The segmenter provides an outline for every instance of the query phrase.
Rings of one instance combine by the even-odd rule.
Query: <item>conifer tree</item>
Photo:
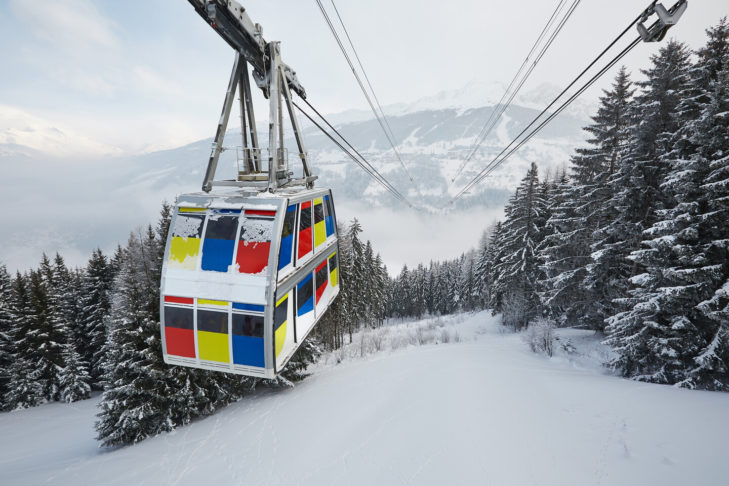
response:
[[[63,352],[69,341],[68,336],[68,327],[60,308],[58,301],[58,295],[54,293],[55,276],[49,259],[44,254],[39,271],[30,271],[29,286],[29,292],[30,314],[26,322],[21,325],[26,328],[24,338],[21,345],[27,349],[29,361],[35,365],[39,373],[39,378],[43,391],[44,399],[51,400],[60,400],[60,372],[65,366]]]
[[[593,247],[592,262],[586,282],[589,287],[598,290],[607,300],[600,301],[598,315],[609,318],[632,306],[629,291],[632,285],[629,279],[644,272],[639,261],[629,259],[631,253],[639,248],[642,233],[656,222],[658,210],[669,208],[673,200],[660,188],[669,170],[663,158],[670,146],[671,134],[677,130],[680,124],[677,109],[681,95],[688,87],[690,66],[688,49],[681,43],[671,41],[661,48],[658,54],[651,57],[652,66],[642,72],[647,78],[637,83],[642,89],[635,99],[632,109],[635,122],[627,151],[609,184],[614,196],[605,205],[616,210],[606,225],[595,232],[597,242]],[[617,337],[618,330],[614,325],[610,331]],[[633,333],[625,329],[625,336]],[[620,347],[616,341],[611,341],[615,346]]]
[[[37,365],[36,350],[33,346],[34,340],[27,335],[30,329],[29,322],[32,314],[29,289],[25,277],[17,272],[12,284],[10,306],[13,310],[13,320],[10,332],[10,338],[13,344],[12,362],[8,371],[9,378],[7,391],[4,398],[5,407],[9,409],[25,408],[35,406],[47,401],[45,394],[44,384],[41,380],[41,368]]]
[[[4,264],[0,266],[0,410],[6,409],[5,396],[9,390],[10,372],[10,368],[13,360],[14,348],[12,338],[12,328],[15,317],[15,314],[12,308],[12,280]]]
[[[541,241],[544,231],[546,204],[540,191],[537,166],[534,162],[505,209],[506,218],[501,229],[498,244],[500,248],[495,267],[497,274],[492,287],[492,300],[499,303],[493,310],[504,313],[504,324],[520,329],[527,326],[530,320],[536,316],[538,309],[537,283],[541,276],[537,254],[537,247]]]
[[[84,363],[72,344],[67,344],[63,354],[65,365],[60,372],[59,386],[60,390],[60,400],[69,403],[89,398],[91,388],[89,383],[90,379],[87,370],[87,365]]]
[[[107,324],[111,306],[109,297],[113,278],[110,265],[106,257],[99,248],[94,250],[86,268],[81,285],[82,291],[82,307],[81,316],[85,338],[80,344],[78,350],[83,360],[89,364],[89,373],[92,385],[95,389],[100,387],[99,382],[103,373],[102,364],[104,346],[107,338]]]

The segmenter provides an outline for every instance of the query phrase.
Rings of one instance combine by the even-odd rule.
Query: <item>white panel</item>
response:
[[[165,295],[196,297],[209,299],[262,305],[266,304],[265,295],[267,284],[266,276],[251,276],[247,275],[197,271],[197,272],[167,268],[164,279],[164,285]]]

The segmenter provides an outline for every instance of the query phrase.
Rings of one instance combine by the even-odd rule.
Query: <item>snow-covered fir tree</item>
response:
[[[6,409],[5,396],[9,390],[8,385],[11,377],[10,370],[13,360],[14,348],[12,338],[12,328],[15,314],[11,305],[12,299],[12,280],[5,265],[0,265],[0,410]]]
[[[540,256],[543,260],[546,278],[542,285],[541,296],[546,313],[563,325],[583,325],[600,330],[604,327],[604,315],[599,303],[612,300],[613,296],[604,294],[612,289],[602,278],[610,278],[598,266],[594,266],[591,257],[595,240],[595,233],[613,219],[614,208],[607,203],[613,195],[608,182],[618,167],[628,139],[631,122],[630,103],[633,93],[628,73],[623,66],[618,73],[610,90],[605,90],[600,98],[600,104],[591,124],[584,128],[590,135],[587,147],[577,149],[571,161],[571,171],[569,180],[561,180],[551,202],[552,214],[548,223],[549,230],[540,250]]]
[[[60,400],[69,403],[89,398],[91,389],[89,382],[90,382],[86,364],[77,352],[74,345],[70,343],[66,345],[63,353],[63,357],[65,365],[60,372],[60,378],[59,382],[60,392]]]
[[[670,144],[670,134],[676,131],[680,122],[676,111],[681,95],[688,87],[690,66],[688,49],[681,43],[670,41],[660,49],[658,54],[651,57],[652,67],[641,71],[647,78],[637,83],[641,90],[635,97],[631,107],[634,123],[626,152],[620,161],[618,169],[608,183],[613,195],[605,205],[616,210],[607,224],[595,232],[596,242],[593,248],[592,260],[586,280],[587,284],[611,300],[598,302],[599,309],[608,320],[617,313],[631,307],[629,291],[632,285],[629,279],[643,272],[639,262],[629,259],[631,253],[639,248],[642,232],[656,222],[657,211],[668,207],[673,201],[660,187],[668,172],[668,167],[663,158]],[[612,330],[614,337],[617,330],[614,326]]]
[[[13,319],[9,335],[13,344],[12,357],[12,362],[8,370],[8,389],[4,398],[5,409],[17,409],[35,406],[47,401],[44,386],[45,382],[41,380],[41,369],[37,366],[36,351],[33,347],[34,339],[29,339],[27,335],[29,328],[28,322],[32,314],[27,278],[18,272],[12,282],[10,307],[13,311]]]
[[[81,317],[84,339],[80,340],[78,350],[83,360],[89,364],[89,373],[92,386],[100,389],[99,381],[103,372],[102,365],[103,351],[107,336],[107,323],[111,307],[109,296],[113,279],[112,270],[106,257],[100,249],[95,249],[92,254],[87,264],[81,285],[82,305]]]
[[[537,293],[537,286],[541,276],[537,252],[537,248],[543,238],[546,212],[546,204],[539,183],[537,166],[533,162],[531,167],[511,198],[505,210],[506,217],[499,231],[497,244],[499,248],[494,265],[495,276],[490,292],[494,311],[504,313],[504,324],[520,329],[525,327],[538,314],[539,300]]]

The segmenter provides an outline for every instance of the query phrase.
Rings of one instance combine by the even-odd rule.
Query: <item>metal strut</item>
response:
[[[301,185],[312,188],[317,176],[312,176],[297,119],[295,114],[291,92],[297,93],[302,99],[306,99],[306,93],[293,70],[281,61],[279,42],[265,42],[260,24],[254,24],[245,12],[244,8],[234,0],[188,0],[204,20],[235,49],[236,53],[233,67],[202,187],[203,191],[210,192],[214,186],[252,187],[273,192],[282,186]],[[242,153],[237,180],[214,180],[220,154],[225,150],[223,143],[236,92],[240,88],[240,104]],[[263,172],[261,151],[259,145],[248,68],[249,62],[252,68],[251,74],[264,95],[269,101],[269,140],[267,173]],[[287,109],[303,170],[302,178],[292,178],[293,173],[289,171],[287,151],[284,146],[284,123],[283,102]]]

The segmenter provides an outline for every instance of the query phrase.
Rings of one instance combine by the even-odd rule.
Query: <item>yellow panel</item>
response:
[[[198,299],[198,305],[202,305],[223,306],[227,306],[229,302],[223,301],[212,300],[202,299]]]
[[[276,307],[277,307],[282,304],[282,302],[286,300],[290,294],[286,293],[276,302]]]
[[[315,246],[318,246],[323,243],[326,239],[326,229],[325,222],[323,221],[315,224]]]
[[[323,198],[319,197],[321,198],[316,198],[314,201],[315,206],[317,204],[323,204]]]
[[[199,358],[202,360],[230,363],[229,355],[228,334],[210,332],[202,331],[198,331],[198,344]]]
[[[330,272],[330,279],[331,285],[332,287],[336,287],[338,282],[338,269],[336,269]]]
[[[199,254],[200,246],[200,239],[191,237],[176,237],[172,238],[170,247],[168,264],[172,267],[190,270],[195,270],[197,267],[197,258]]]
[[[285,343],[286,338],[287,334],[287,321],[283,321],[285,322],[275,331],[275,353],[276,357],[278,357]]]
[[[178,212],[185,213],[196,213],[205,212],[207,208],[194,208],[180,207]]]
[[[328,258],[330,259],[336,255],[336,251],[334,252],[330,255],[329,256]]]

